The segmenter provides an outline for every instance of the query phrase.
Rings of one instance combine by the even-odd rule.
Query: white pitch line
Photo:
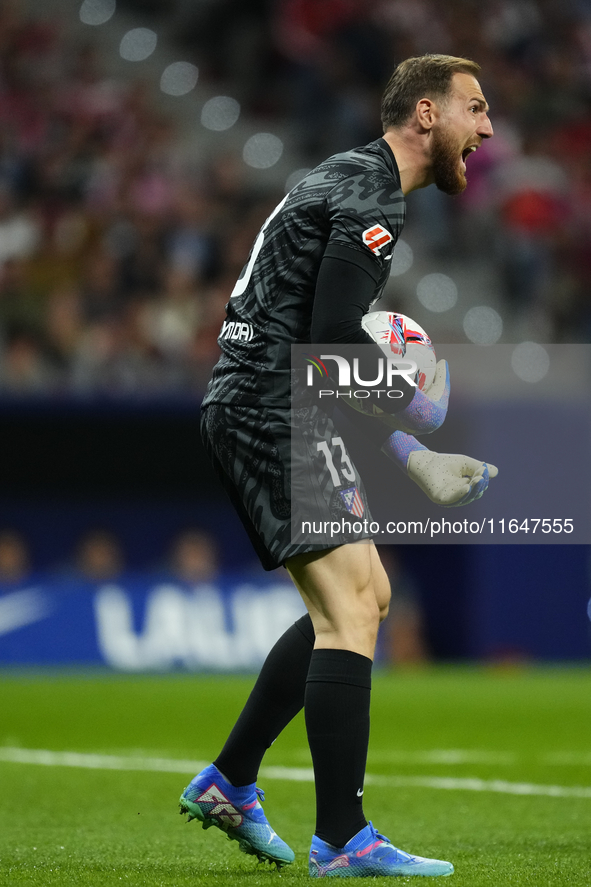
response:
[[[531,795],[553,797],[566,797],[591,798],[591,787],[565,786],[510,782],[502,780],[484,780],[477,778],[429,777],[373,777],[369,774],[365,781],[369,784],[399,786],[411,786],[447,790],[457,790],[498,793],[516,795]]]
[[[138,756],[125,756],[4,747],[0,747],[0,762],[106,770],[150,771],[185,774],[194,774],[207,766],[207,762],[201,761]],[[469,778],[418,776],[389,776],[366,774],[365,784],[380,787],[416,787],[443,790],[468,791],[537,796],[591,798],[591,787],[547,785]],[[274,767],[262,767],[260,774],[263,779],[308,782],[314,782],[313,770],[308,768]]]
[[[31,749],[0,747],[0,761],[9,763],[32,764],[48,766],[59,766],[90,769],[145,771],[183,773],[195,773],[207,766],[208,762],[190,760],[137,756],[124,756]]]
[[[499,752],[475,749],[455,749],[436,749],[417,751],[403,751],[399,750],[381,751],[370,751],[370,757],[373,762],[396,764],[397,763],[431,764],[444,765],[471,764],[509,765],[517,763],[517,755],[513,752]]]
[[[537,784],[510,782],[502,780],[485,780],[476,778],[431,777],[413,776],[385,776],[366,774],[365,784],[380,787],[421,787],[445,790],[460,790],[501,793],[519,795],[537,795],[553,797],[572,797],[591,798],[591,787],[541,785]],[[313,782],[313,769],[297,768],[269,767],[261,769],[261,775],[266,778]]]

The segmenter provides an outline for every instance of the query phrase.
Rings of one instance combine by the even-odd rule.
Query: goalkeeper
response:
[[[295,343],[370,343],[360,320],[381,294],[389,275],[392,251],[405,221],[405,194],[433,183],[446,194],[459,194],[466,185],[466,158],[493,132],[478,79],[479,66],[470,60],[441,55],[429,55],[404,61],[395,70],[382,99],[383,137],[365,146],[332,157],[310,172],[285,198],[264,223],[230,299],[219,341],[222,353],[202,405],[202,434],[209,456],[240,517],[266,570],[285,565],[309,612],[291,627],[271,650],[247,703],[214,763],[197,775],[181,796],[181,812],[226,832],[244,851],[281,866],[294,861],[293,850],[272,830],[261,807],[262,794],[255,784],[264,752],[303,706],[315,777],[316,824],[308,856],[311,877],[444,876],[453,873],[453,864],[400,851],[366,819],[362,802],[368,740],[371,671],[379,623],[387,614],[391,588],[370,535],[363,534],[320,545],[291,539],[291,408],[290,397],[291,345]],[[462,506],[481,495],[497,470],[473,458],[432,453],[413,436],[434,430],[445,418],[449,388],[447,369],[441,362],[428,397],[407,383],[394,417],[398,429],[383,443],[384,450],[437,504]],[[342,494],[345,485],[357,488],[360,509],[366,506],[362,482],[330,418],[313,412],[300,418],[310,453],[331,457],[308,462],[302,499],[315,502],[329,520],[348,514]]]

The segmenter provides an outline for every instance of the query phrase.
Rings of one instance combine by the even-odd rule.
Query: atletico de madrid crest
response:
[[[340,491],[340,495],[347,510],[350,513],[357,517],[362,517],[364,512],[364,507],[362,499],[356,486],[344,491]]]

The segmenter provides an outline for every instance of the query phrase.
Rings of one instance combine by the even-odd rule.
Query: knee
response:
[[[320,621],[323,630],[333,635],[337,634],[350,640],[354,638],[364,644],[374,644],[376,639],[381,617],[380,610],[371,585],[346,599],[338,610],[329,615],[325,613]]]

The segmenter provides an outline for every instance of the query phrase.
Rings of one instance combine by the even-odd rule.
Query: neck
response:
[[[428,150],[429,139],[428,134],[415,132],[411,127],[398,129],[390,129],[382,136],[394,153],[400,174],[401,188],[405,195],[413,191],[432,184],[433,179]]]

